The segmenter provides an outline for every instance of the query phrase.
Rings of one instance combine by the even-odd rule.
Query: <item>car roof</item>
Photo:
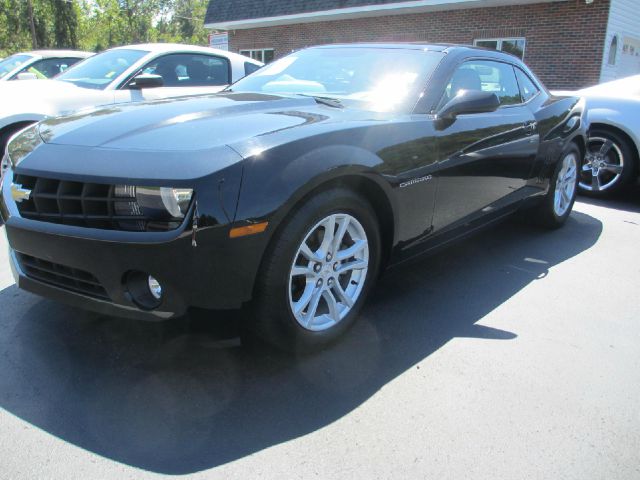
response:
[[[245,61],[259,65],[263,64],[248,57],[242,56],[236,53],[210,47],[206,46],[202,46],[171,43],[146,43],[144,44],[134,44],[115,47],[111,50],[126,49],[143,50],[151,53],[178,52],[185,52],[183,51],[194,52],[210,53],[214,52],[219,55],[229,58],[236,58],[240,57]]]
[[[370,43],[351,43],[335,44],[319,45],[311,48],[366,48],[397,49],[421,50],[450,53],[463,53],[465,52],[473,54],[475,52],[476,54],[505,55],[519,60],[519,58],[506,52],[496,50],[477,46],[462,44],[440,43],[408,42]]]
[[[21,52],[16,54],[30,55],[39,56],[43,58],[62,57],[73,57],[86,58],[90,56],[95,55],[95,52],[91,52],[74,50],[33,50],[35,51]]]
[[[319,45],[311,48],[370,48],[393,49],[427,50],[436,51],[444,51],[451,47],[451,45],[445,44],[436,44],[416,43],[404,42],[382,43],[376,42],[368,43],[347,43],[335,44]]]

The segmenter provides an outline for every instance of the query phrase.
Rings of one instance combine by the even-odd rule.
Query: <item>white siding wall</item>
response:
[[[606,35],[600,81],[604,82],[640,73],[640,0],[611,0],[611,3]],[[613,37],[617,35],[617,47],[615,65],[608,64]]]

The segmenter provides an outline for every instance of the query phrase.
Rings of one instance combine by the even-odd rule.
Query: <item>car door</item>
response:
[[[212,93],[218,92],[231,83],[231,66],[229,60],[224,57],[215,55],[195,53],[174,53],[161,56],[151,61],[138,71],[136,75],[142,73],[162,76],[163,82],[163,87],[135,89],[135,75],[124,84],[117,97],[127,97],[129,101],[145,101],[179,96]]]
[[[461,90],[477,90],[495,92],[501,102],[497,111],[486,113],[462,114],[441,126],[437,134],[438,160],[438,190],[436,196],[436,211],[434,215],[434,230],[464,225],[486,214],[496,214],[518,202],[525,194],[525,186],[535,160],[539,142],[535,119],[531,111],[523,103],[512,64],[488,60],[469,60],[460,64],[452,75],[440,102],[442,107]]]

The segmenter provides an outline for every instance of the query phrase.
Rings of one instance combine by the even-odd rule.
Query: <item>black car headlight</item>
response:
[[[162,187],[136,187],[136,199],[144,214],[152,218],[165,217],[168,213],[171,218],[178,219],[184,218],[190,204],[193,193],[193,189]]]
[[[156,187],[121,185],[116,185],[114,192],[114,211],[116,215],[121,216],[144,217],[147,221],[156,222],[171,222],[182,221],[187,213],[193,194],[193,189],[186,188]]]

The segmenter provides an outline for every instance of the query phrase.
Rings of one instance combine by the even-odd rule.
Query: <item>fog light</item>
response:
[[[158,280],[153,277],[154,276],[149,275],[148,280],[148,286],[151,293],[155,299],[160,300],[162,296],[162,287],[158,281]]]
[[[158,280],[154,277],[147,273],[139,271],[130,271],[125,274],[124,282],[128,295],[135,304],[141,308],[147,310],[151,310],[159,307],[162,301],[163,289]]]

